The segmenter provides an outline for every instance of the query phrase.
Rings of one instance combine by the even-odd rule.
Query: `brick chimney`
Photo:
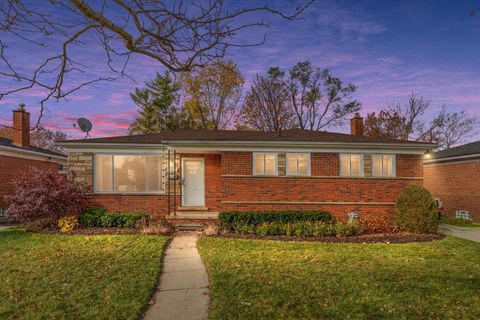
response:
[[[361,117],[359,113],[355,113],[355,116],[350,120],[351,128],[351,134],[354,135],[359,136],[363,136],[363,117]]]
[[[14,144],[20,147],[30,147],[30,113],[26,112],[24,104],[20,104],[17,110],[13,110],[13,133],[12,140]]]

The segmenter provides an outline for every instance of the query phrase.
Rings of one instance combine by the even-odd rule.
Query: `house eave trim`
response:
[[[340,149],[344,148],[353,149],[372,149],[409,151],[417,154],[421,154],[428,150],[432,149],[434,145],[429,143],[421,144],[403,144],[381,143],[350,143],[328,142],[316,142],[276,141],[254,141],[250,142],[240,141],[162,141],[162,143],[156,144],[117,143],[85,143],[65,142],[57,143],[58,145],[66,147],[73,150],[107,148],[157,149],[160,148],[164,149],[169,148],[174,149],[179,151],[192,149],[209,151],[213,150],[218,151],[240,151],[251,150],[252,148],[279,149],[286,149],[284,148],[297,149],[313,150],[322,149]]]
[[[16,148],[5,146],[0,146],[0,155],[8,156],[13,157],[18,157],[22,158],[23,155],[25,159],[44,161],[48,161],[52,162],[52,158],[60,161],[63,163],[67,163],[67,156],[61,156],[53,155],[27,150]]]
[[[461,161],[470,160],[480,159],[480,154],[474,154],[470,155],[458,156],[444,158],[438,159],[432,159],[424,160],[423,162],[425,165],[438,163],[455,162]]]

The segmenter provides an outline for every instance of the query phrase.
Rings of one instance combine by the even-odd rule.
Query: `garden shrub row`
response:
[[[304,222],[284,223],[275,222],[269,223],[262,223],[258,225],[236,224],[232,224],[232,230],[237,233],[243,234],[250,233],[258,234],[264,236],[276,235],[287,236],[293,236],[306,237],[315,236],[319,237],[324,236],[335,236],[339,237],[356,235],[361,232],[361,228],[360,224],[352,222],[338,222],[334,223],[330,222],[316,222],[302,221]]]
[[[111,227],[128,228],[132,228],[136,227],[139,220],[143,218],[147,217],[147,215],[143,213],[137,212],[124,212],[116,213],[108,212],[104,209],[98,208],[88,208],[80,215],[79,222],[82,227]]]
[[[221,212],[218,217],[223,227],[231,228],[234,225],[256,226],[265,223],[283,223],[308,222],[332,222],[332,214],[326,211],[315,211],[293,210],[283,210],[281,211],[251,211],[247,212],[235,211],[231,211]]]

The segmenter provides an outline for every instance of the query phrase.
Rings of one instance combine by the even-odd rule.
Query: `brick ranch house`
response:
[[[7,195],[12,194],[13,190],[12,182],[33,167],[43,169],[59,170],[67,165],[67,158],[64,154],[36,147],[30,144],[30,114],[22,108],[13,111],[13,126],[0,126],[0,217],[5,214],[7,205],[4,198]]]
[[[403,188],[411,184],[423,185],[423,171],[422,160],[423,154],[432,148],[432,144],[363,136],[363,119],[357,114],[351,121],[351,134],[294,130],[283,131],[280,135],[273,132],[219,130],[215,131],[190,130],[152,134],[63,141],[57,142],[68,150],[68,166],[75,174],[77,182],[86,184],[89,190],[88,205],[114,211],[144,211],[156,216],[174,215],[180,217],[202,216],[227,210],[252,210],[289,209],[326,210],[345,220],[348,212],[355,212],[361,215],[372,214],[391,214],[394,210],[394,203]]]
[[[455,217],[455,216],[468,217],[476,222],[480,222],[480,141],[433,153],[431,159],[425,159],[424,164],[425,186],[440,202],[444,212],[450,216]]]

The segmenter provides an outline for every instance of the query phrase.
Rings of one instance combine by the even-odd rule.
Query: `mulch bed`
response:
[[[430,242],[442,239],[445,237],[437,234],[424,234],[402,233],[374,234],[368,234],[355,236],[341,237],[307,237],[285,236],[263,236],[255,234],[243,234],[227,233],[225,234],[211,236],[216,237],[240,239],[276,240],[281,241],[323,242],[330,243],[393,243],[398,244],[405,243],[426,242]]]

